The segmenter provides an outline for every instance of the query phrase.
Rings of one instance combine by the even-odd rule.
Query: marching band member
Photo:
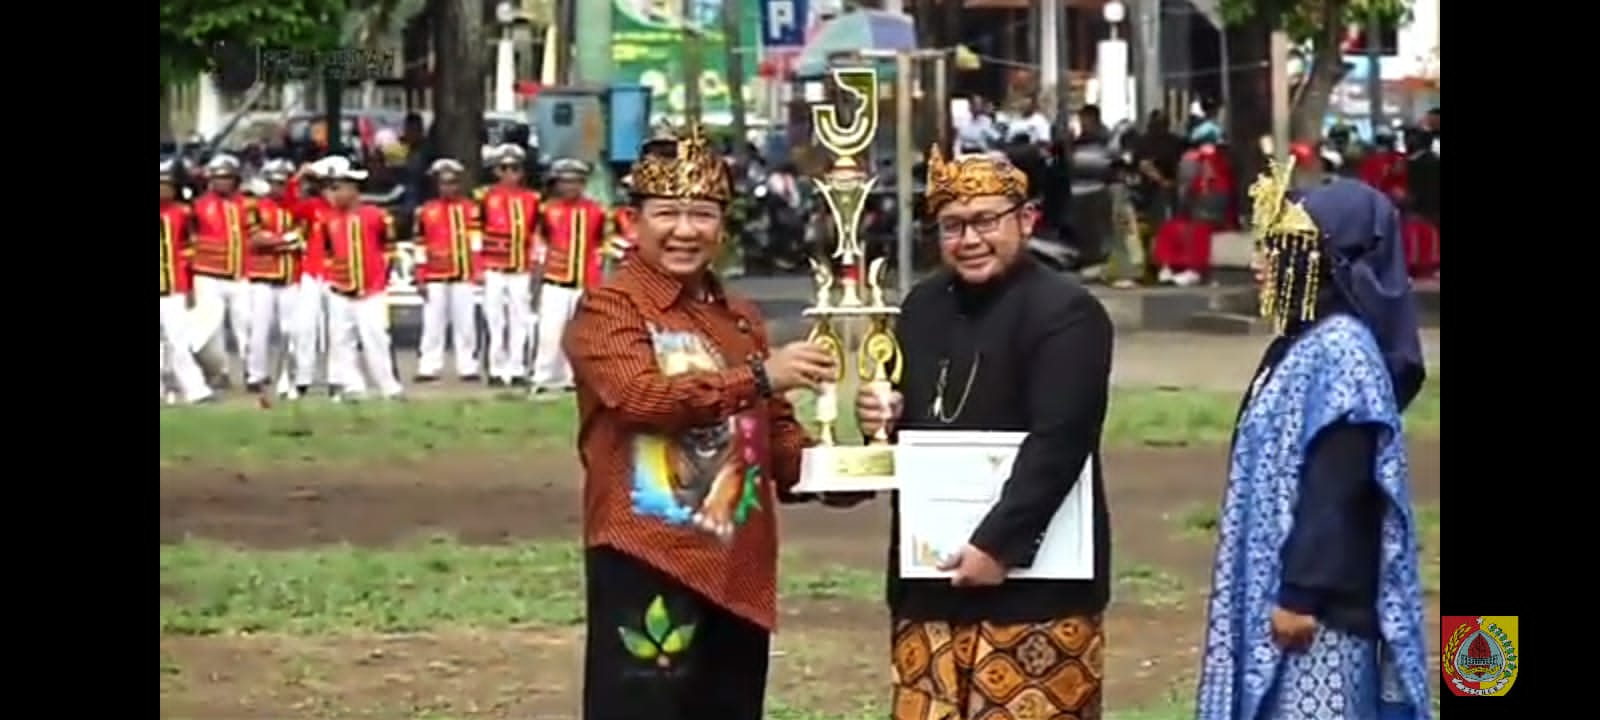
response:
[[[494,152],[496,184],[483,192],[483,306],[489,337],[489,381],[491,385],[523,385],[527,374],[525,359],[528,332],[532,321],[532,270],[539,247],[536,229],[540,201],[539,194],[523,186],[525,152],[514,144],[504,144]]]
[[[194,403],[206,401],[213,396],[191,351],[187,308],[192,281],[188,254],[192,215],[188,207],[178,200],[179,189],[174,164],[165,160],[161,165],[160,192],[161,243],[160,252],[160,330],[163,349],[162,366],[162,395],[166,395],[166,375],[170,373],[185,402]]]
[[[425,260],[418,273],[425,301],[416,381],[423,382],[435,381],[443,366],[446,333],[450,333],[458,377],[472,382],[478,379],[478,360],[475,287],[479,279],[478,257],[482,247],[482,220],[480,204],[463,194],[464,167],[454,159],[443,158],[434,162],[428,171],[437,181],[438,197],[423,204],[415,216],[414,236],[423,243]]]
[[[325,243],[328,253],[330,347],[329,352],[329,379],[336,399],[357,399],[365,395],[366,383],[357,360],[358,353],[384,398],[398,398],[404,392],[393,367],[388,322],[386,249],[395,239],[392,217],[380,208],[360,202],[360,183],[368,177],[367,171],[354,168],[346,157],[330,157],[323,161],[323,173],[329,185],[327,192],[331,208],[314,228],[312,242]]]
[[[613,231],[608,244],[606,254],[618,264],[627,258],[635,246],[637,215],[636,210],[628,204],[622,204],[614,209],[612,216],[612,225]]]
[[[296,348],[292,378],[298,394],[303,397],[315,382],[321,365],[319,356],[325,348],[324,318],[328,292],[326,286],[326,243],[306,242],[301,255],[298,299],[295,304],[294,335],[293,342]],[[302,229],[310,229],[332,208],[322,191],[321,163],[310,163],[302,167],[297,175],[289,180],[286,194],[292,201],[295,216]]]
[[[247,390],[253,393],[260,393],[264,384],[273,381],[274,368],[271,361],[275,350],[287,359],[305,351],[294,339],[300,276],[300,255],[304,242],[290,202],[284,193],[292,170],[284,161],[272,161],[265,166],[260,177],[268,184],[265,196],[256,200],[256,217],[259,224],[246,255],[245,274],[249,281],[251,311],[249,354],[245,359]]]
[[[583,162],[571,158],[553,162],[551,171],[554,199],[545,203],[540,214],[542,235],[546,239],[543,279],[539,297],[538,329],[532,383],[534,393],[571,389],[573,384],[572,370],[561,348],[561,338],[583,292],[602,283],[607,225],[607,214],[598,203],[583,194],[590,170]]]
[[[210,189],[195,201],[193,209],[196,223],[192,268],[194,276],[192,292],[204,326],[191,329],[205,339],[206,346],[221,341],[222,325],[227,325],[242,358],[248,355],[250,308],[247,285],[243,278],[247,238],[254,232],[254,204],[240,192],[239,161],[231,155],[219,154],[204,166]],[[219,364],[222,382],[226,385],[228,364],[226,350],[221,348]]]

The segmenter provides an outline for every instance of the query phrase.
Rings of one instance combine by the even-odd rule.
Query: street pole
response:
[[[702,55],[703,47],[703,35],[694,24],[695,0],[682,0],[680,8],[684,42],[683,48],[684,98],[685,105],[684,114],[686,126],[698,127],[702,111],[702,105],[700,81],[703,65]],[[724,5],[732,4],[728,0],[724,0]]]
[[[1063,24],[1061,0],[1039,0],[1038,16],[1039,20],[1037,45],[1040,59],[1039,88],[1040,94],[1050,93],[1054,101],[1054,107],[1047,110],[1056,116],[1054,120],[1058,126],[1065,127],[1067,121],[1063,99],[1066,94],[1061,78],[1061,56],[1058,42],[1061,36],[1059,25]]]
[[[611,44],[613,0],[577,0],[574,17],[574,26],[583,30],[572,35],[571,44],[575,51],[570,75],[575,84],[593,89],[602,94],[602,102],[611,85],[614,69]],[[589,164],[592,169],[587,189],[589,196],[607,206],[614,202],[614,185],[610,166],[603,152],[598,156],[579,158]]]
[[[1162,62],[1162,27],[1161,0],[1136,0],[1138,31],[1136,35],[1140,50],[1139,75],[1139,100],[1137,110],[1134,114],[1136,119],[1148,117],[1150,112],[1163,107],[1164,80]]]
[[[897,289],[902,300],[909,295],[914,272],[913,263],[914,222],[913,203],[913,156],[915,151],[912,138],[914,73],[914,63],[910,52],[900,52],[895,56],[896,68],[895,101],[896,181]],[[943,143],[942,137],[937,141]]]
[[[1273,145],[1273,156],[1279,159],[1288,158],[1291,128],[1290,92],[1288,78],[1289,40],[1286,32],[1280,29],[1272,31],[1269,37],[1269,52],[1271,92],[1271,114]]]
[[[1367,90],[1372,138],[1375,142],[1377,132],[1384,122],[1383,95],[1383,87],[1381,75],[1381,39],[1382,19],[1376,3],[1371,3],[1366,21],[1366,56],[1368,67]]]
[[[721,14],[725,54],[726,77],[730,95],[729,100],[732,127],[734,155],[742,164],[750,159],[745,154],[748,141],[746,107],[744,100],[745,94],[744,53],[741,29],[742,3],[731,0],[723,0]]]

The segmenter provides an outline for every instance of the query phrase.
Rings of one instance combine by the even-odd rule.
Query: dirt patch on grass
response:
[[[300,638],[275,635],[161,638],[163,718],[323,718],[403,720],[410,718],[577,718],[582,631],[572,627],[490,632],[444,632],[419,635]],[[339,542],[381,547],[428,532],[448,532],[469,543],[499,543],[528,538],[578,538],[580,476],[569,451],[510,458],[455,458],[350,469],[307,466],[245,474],[203,466],[161,470],[161,537],[163,543],[198,537],[263,548],[281,548]],[[1145,708],[1190,694],[1201,641],[1213,538],[1203,525],[1220,498],[1225,461],[1223,448],[1114,450],[1104,458],[1115,532],[1116,600],[1108,616],[1108,709]],[[807,707],[854,720],[866,704],[887,699],[886,618],[880,604],[859,599],[787,599],[769,686],[776,719],[784,707]],[[848,512],[800,506],[781,512],[785,550],[806,562],[881,569],[888,530],[887,503],[881,500]],[[1438,503],[1439,445],[1428,440],[1412,446],[1413,493],[1420,504]],[[1430,620],[1437,618],[1437,605],[1430,597]],[[1437,622],[1428,622],[1434,644]]]

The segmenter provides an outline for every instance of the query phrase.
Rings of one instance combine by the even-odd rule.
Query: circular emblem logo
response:
[[[1519,660],[1516,642],[1517,620],[1516,616],[1443,616],[1441,620],[1441,646],[1440,662],[1445,686],[1457,696],[1498,696],[1507,694],[1516,679]]]

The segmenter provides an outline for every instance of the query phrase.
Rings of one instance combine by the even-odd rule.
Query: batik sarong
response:
[[[892,657],[894,671],[893,720],[1097,720],[1101,717],[1104,639],[1100,616],[1067,618],[1044,623],[1010,624],[897,621],[894,627]]]

